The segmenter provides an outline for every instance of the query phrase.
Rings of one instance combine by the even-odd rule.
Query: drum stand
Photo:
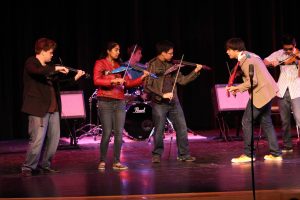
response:
[[[84,137],[89,136],[93,136],[93,138],[96,142],[96,136],[100,135],[102,132],[102,130],[101,125],[98,125],[92,124],[92,100],[96,98],[97,92],[97,88],[94,93],[90,96],[89,101],[89,124],[87,124],[81,127],[75,131],[75,133],[79,132],[83,132],[85,134],[83,134],[77,139],[82,139]],[[88,129],[88,130],[85,129],[89,128]]]
[[[165,132],[165,133],[172,134],[170,140],[170,145],[168,155],[168,160],[170,157],[171,151],[173,138],[173,134],[175,131],[174,127],[172,123],[169,119],[170,118],[167,118],[165,126],[168,129]],[[148,138],[148,143],[150,143],[151,137],[152,135],[153,137],[154,132],[154,128],[156,127],[153,127],[150,134]],[[193,133],[195,136],[195,133],[191,130],[188,128],[188,132]]]
[[[166,129],[165,133],[171,134],[175,133],[173,132],[175,131],[172,123],[169,119],[168,117],[166,120],[165,126],[167,130]],[[153,127],[148,138],[148,143],[150,143],[151,137],[152,137],[154,133],[154,128],[156,127]],[[172,137],[171,138],[172,140]]]

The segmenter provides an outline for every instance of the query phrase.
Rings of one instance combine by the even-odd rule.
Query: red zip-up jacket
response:
[[[124,88],[129,88],[138,86],[142,84],[143,80],[142,76],[138,78],[133,80],[128,77],[126,74],[125,79],[124,87],[122,85],[113,85],[111,84],[111,80],[117,78],[122,78],[122,73],[112,74],[109,72],[121,66],[119,64],[115,62],[114,65],[105,58],[96,61],[94,67],[94,74],[93,78],[94,82],[94,85],[98,87],[97,94],[98,97],[105,97],[115,99],[124,99]]]

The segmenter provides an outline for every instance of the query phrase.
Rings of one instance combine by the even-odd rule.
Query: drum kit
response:
[[[152,119],[152,111],[151,102],[149,101],[148,94],[144,92],[143,87],[138,87],[131,90],[131,92],[127,91],[125,94],[127,104],[126,109],[126,114],[125,127],[124,125],[125,131],[125,135],[131,139],[140,141],[148,139],[149,143],[150,139],[154,132],[154,125]],[[165,133],[170,134],[174,133],[174,128],[172,122],[167,118],[165,126]]]
[[[139,87],[131,89],[126,91],[125,95],[126,105],[126,117],[124,129],[125,129],[125,135],[134,140],[144,140],[148,138],[153,128],[152,113],[152,109],[149,99],[148,101],[147,93],[145,93],[142,86],[139,86]]]
[[[126,95],[127,100],[126,107],[126,117],[125,124],[124,129],[125,127],[126,135],[130,137],[128,138],[139,140],[143,140],[147,138],[150,134],[153,128],[152,115],[152,108],[149,101],[147,101],[147,99],[143,97],[143,90],[139,87],[132,93],[128,95]]]

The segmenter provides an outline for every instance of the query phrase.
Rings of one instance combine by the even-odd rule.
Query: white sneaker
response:
[[[283,157],[282,159],[282,156],[274,156],[270,154],[269,155],[265,155],[264,158],[264,160],[275,161],[282,161]]]
[[[251,157],[248,156],[244,154],[242,154],[242,155],[236,158],[234,158],[230,161],[233,163],[242,163],[251,162]],[[255,158],[253,158],[253,161],[255,161]]]

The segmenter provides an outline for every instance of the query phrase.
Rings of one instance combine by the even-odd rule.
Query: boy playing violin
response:
[[[263,156],[265,160],[279,161],[282,160],[281,153],[278,144],[277,139],[271,118],[271,106],[272,100],[276,95],[278,88],[275,81],[268,71],[260,57],[253,53],[246,51],[244,42],[239,38],[231,38],[226,43],[226,52],[231,59],[237,59],[243,73],[243,78],[244,82],[238,85],[227,86],[226,89],[233,94],[247,91],[252,94],[251,87],[251,83],[249,69],[252,64],[253,68],[253,119],[252,118],[252,106],[249,98],[242,120],[242,125],[244,137],[244,154],[231,160],[234,163],[240,163],[251,162],[251,141],[253,120],[255,120],[259,120],[262,130],[267,136],[269,146],[270,154]],[[255,156],[252,160],[255,161]]]
[[[290,35],[284,35],[282,38],[282,49],[275,51],[271,55],[264,59],[264,64],[274,66],[272,67],[280,66],[280,75],[277,84],[279,88],[277,95],[279,97],[278,102],[282,125],[283,135],[283,147],[282,152],[292,152],[293,148],[291,136],[291,122],[290,124],[291,109],[293,112],[294,118],[298,127],[300,126],[300,93],[299,62],[298,60],[300,55],[299,51],[296,47],[296,41],[294,37]]]

